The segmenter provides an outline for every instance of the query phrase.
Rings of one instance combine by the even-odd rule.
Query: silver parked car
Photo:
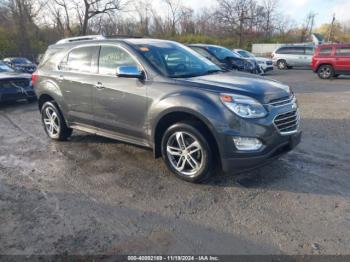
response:
[[[274,65],[276,65],[278,69],[282,70],[294,68],[292,67],[310,67],[315,48],[314,46],[298,45],[290,45],[288,46],[283,46],[276,49],[272,54],[272,58]]]

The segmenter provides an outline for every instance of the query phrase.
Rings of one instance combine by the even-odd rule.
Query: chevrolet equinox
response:
[[[38,99],[44,130],[50,138],[56,140],[66,140],[75,129],[107,137],[153,149],[154,156],[163,158],[168,168],[179,178],[192,182],[200,182],[212,175],[218,167],[225,172],[234,172],[254,168],[291,150],[300,142],[299,115],[296,99],[289,87],[278,82],[249,74],[237,72],[223,72],[219,67],[182,44],[170,41],[150,39],[108,39],[101,37],[85,37],[64,39],[49,47],[32,79]]]

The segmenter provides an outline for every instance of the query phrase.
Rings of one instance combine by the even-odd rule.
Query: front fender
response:
[[[152,104],[150,108],[150,118],[151,134],[152,141],[154,141],[156,128],[162,119],[167,115],[173,113],[185,113],[190,114],[202,121],[209,129],[216,139],[219,139],[217,134],[227,126],[223,112],[221,109],[222,105],[217,94],[207,95],[189,91],[188,92],[178,93],[174,93],[167,96]]]

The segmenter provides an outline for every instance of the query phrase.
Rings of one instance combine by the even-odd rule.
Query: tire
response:
[[[202,126],[195,122],[179,122],[169,127],[164,133],[161,144],[163,159],[169,170],[179,178],[188,182],[198,183],[203,182],[211,176],[215,167],[215,162],[213,154],[213,148],[208,141],[208,134],[199,130],[203,130]]]
[[[43,126],[46,133],[51,139],[60,141],[64,141],[71,136],[73,130],[72,129],[67,127],[66,123],[63,116],[60,111],[56,103],[52,101],[48,101],[50,102],[45,102],[42,107],[41,112]]]
[[[334,75],[334,70],[332,66],[330,65],[324,65],[320,66],[317,72],[317,73],[319,77],[319,78],[324,79],[331,79]]]
[[[288,69],[288,66],[286,61],[284,60],[278,60],[277,63],[277,68],[280,70],[284,70]]]

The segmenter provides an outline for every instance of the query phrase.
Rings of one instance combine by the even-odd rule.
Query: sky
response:
[[[295,21],[298,24],[302,24],[304,21],[308,13],[312,12],[316,14],[315,21],[317,27],[324,23],[330,23],[332,19],[333,14],[335,14],[338,21],[343,22],[350,21],[350,0],[279,0],[279,11]],[[216,4],[216,0],[183,0],[183,3],[187,6],[197,10],[201,8],[209,8]],[[157,5],[161,6],[161,0],[154,0],[156,7]]]

